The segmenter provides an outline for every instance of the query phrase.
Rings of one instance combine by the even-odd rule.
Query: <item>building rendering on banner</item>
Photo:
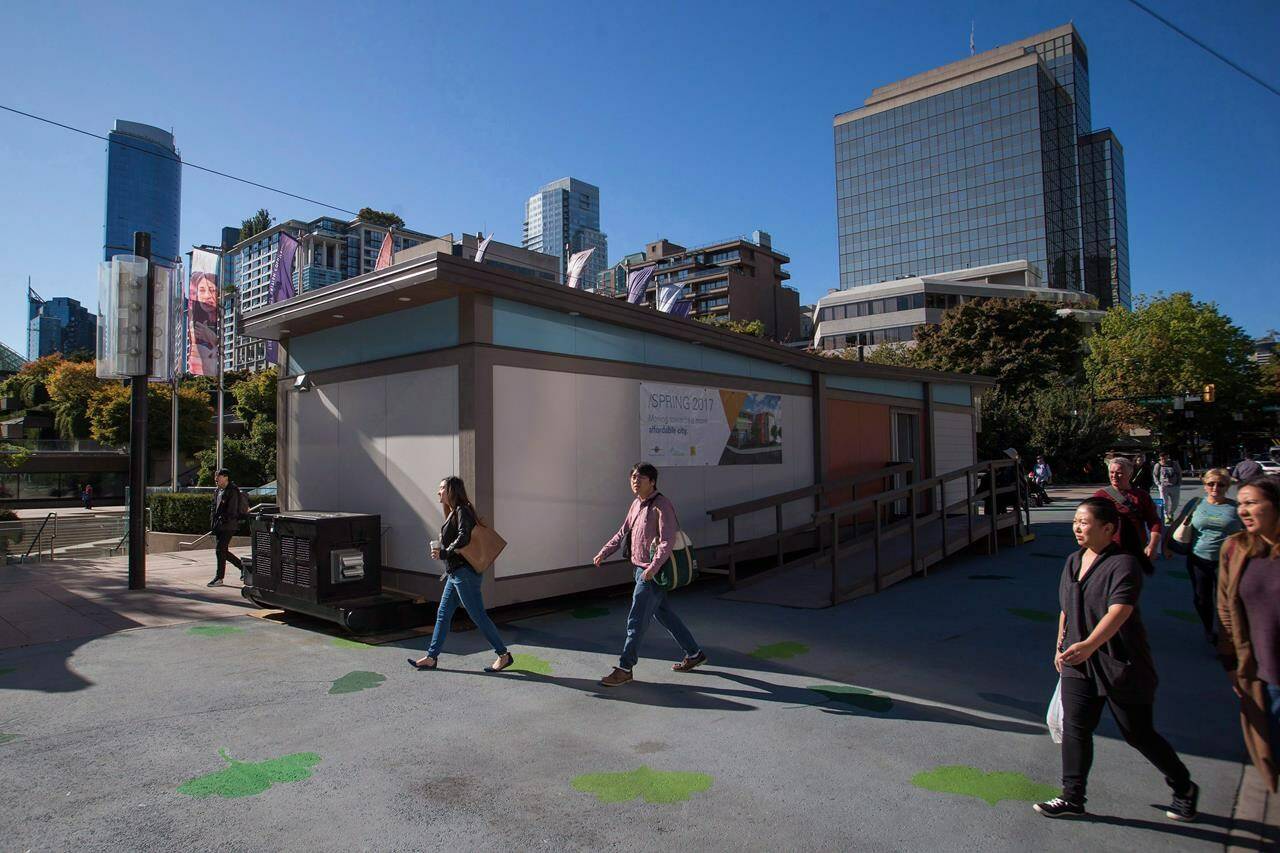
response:
[[[94,354],[96,344],[97,316],[81,305],[79,301],[68,297],[57,297],[46,300],[29,287],[28,292],[28,326],[27,359],[32,360],[55,353],[69,354],[77,352]]]
[[[108,135],[106,201],[103,258],[108,261],[117,254],[133,254],[135,231],[151,233],[151,254],[157,262],[170,266],[176,265],[180,260],[181,166],[180,156],[171,133],[148,125],[116,119],[114,129]]]
[[[1059,305],[1060,310],[1090,328],[1097,326],[1104,312],[1097,310],[1094,297],[1079,291],[1044,287],[1034,266],[1024,260],[926,276],[908,277],[829,293],[819,300],[812,344],[815,349],[829,350],[912,341],[916,330],[924,325],[939,323],[947,309],[976,298],[1036,299]]]
[[[848,289],[886,282],[905,276],[923,276],[1021,260],[1034,266],[1042,283],[1049,288],[1087,292],[1103,309],[1131,304],[1123,152],[1114,132],[1092,129],[1088,55],[1079,33],[1069,24],[873,90],[862,107],[834,117],[840,288]]]
[[[234,288],[235,298],[223,300],[221,352],[224,370],[259,370],[268,366],[268,351],[264,342],[249,339],[236,332],[240,316],[272,301],[270,281],[280,244],[280,234],[285,233],[300,241],[294,263],[294,292],[303,293],[373,271],[384,239],[389,232],[387,226],[357,219],[348,221],[323,217],[310,221],[288,220],[233,245],[223,253],[218,282],[222,293]],[[397,227],[394,231],[394,250],[399,251],[432,239],[432,235]]]
[[[609,295],[626,297],[626,270],[653,263],[656,267],[646,292],[645,303],[655,306],[658,288],[677,282],[683,286],[682,298],[692,302],[691,316],[695,318],[721,318],[741,322],[762,321],[767,337],[785,343],[803,338],[798,291],[783,284],[791,275],[782,267],[791,259],[772,247],[770,234],[757,230],[749,236],[739,236],[689,249],[664,239],[648,244],[644,252],[628,255],[625,261],[599,276],[599,289]]]
[[[557,257],[560,261],[560,273],[563,280],[568,259],[572,254],[589,249],[595,250],[588,260],[582,276],[586,289],[592,289],[598,280],[600,273],[608,267],[608,252],[607,237],[600,229],[600,192],[598,187],[572,177],[566,177],[543,186],[526,201],[522,243],[523,248]]]

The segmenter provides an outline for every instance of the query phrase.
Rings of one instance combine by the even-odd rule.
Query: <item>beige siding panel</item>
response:
[[[972,414],[938,411],[934,413],[935,439],[935,465],[938,476],[975,464]],[[949,505],[964,498],[967,490],[963,479],[946,484],[946,503]]]

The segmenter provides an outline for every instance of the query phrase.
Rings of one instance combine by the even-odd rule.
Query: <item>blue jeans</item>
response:
[[[639,648],[651,620],[656,619],[671,635],[689,657],[699,654],[700,648],[688,629],[668,604],[666,592],[655,581],[642,581],[643,567],[634,566],[635,584],[632,603],[627,621],[627,633],[619,665],[623,669],[630,671],[638,660]]]
[[[437,619],[426,657],[437,658],[447,636],[452,618],[460,603],[494,649],[500,655],[507,654],[507,649],[494,624],[486,612],[481,593],[481,576],[469,567],[463,566],[451,573],[445,583],[445,589],[438,607]]]

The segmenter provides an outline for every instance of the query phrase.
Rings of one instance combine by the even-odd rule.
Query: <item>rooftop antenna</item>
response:
[[[971,19],[971,29],[969,42],[970,54],[972,57],[975,53],[975,23],[973,19]]]

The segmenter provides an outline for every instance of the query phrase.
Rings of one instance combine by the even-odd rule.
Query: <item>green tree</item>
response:
[[[1114,308],[1103,317],[1098,333],[1090,338],[1086,369],[1095,397],[1110,401],[1109,406],[1124,423],[1147,428],[1163,443],[1185,445],[1194,434],[1212,436],[1220,455],[1229,455],[1242,433],[1262,428],[1261,377],[1257,365],[1249,360],[1253,340],[1213,303],[1198,302],[1187,292],[1153,297],[1140,297],[1132,312]],[[1216,399],[1213,404],[1191,404],[1179,412],[1163,400],[1179,395],[1200,394],[1209,383],[1215,385]]]
[[[915,345],[907,342],[890,342],[877,345],[864,351],[864,360],[869,363],[884,365],[909,367],[916,366],[917,354]],[[857,347],[849,347],[844,350],[844,357],[853,360],[857,360]]]
[[[119,446],[129,442],[131,390],[127,385],[111,383],[101,389],[90,398],[87,414],[92,438],[105,444]],[[180,449],[207,447],[212,428],[213,411],[205,394],[194,388],[179,386],[178,427]],[[168,450],[170,446],[170,433],[172,396],[170,384],[152,382],[148,384],[148,447],[153,450]]]
[[[765,337],[765,327],[762,321],[757,319],[749,321],[735,320],[722,317],[699,316],[698,321],[708,325],[734,332],[755,337]]]
[[[403,219],[398,215],[391,212],[376,210],[369,207],[363,207],[358,212],[358,218],[369,223],[389,227],[404,228],[405,224]]]
[[[240,240],[245,240],[270,228],[274,222],[273,218],[267,209],[262,208],[249,218],[242,221],[242,225],[240,233]]]
[[[51,372],[45,382],[54,416],[55,429],[64,440],[88,438],[90,433],[88,414],[89,403],[94,394],[110,383],[97,377],[95,364],[89,362],[64,361]]]
[[[5,396],[16,398],[26,408],[41,406],[49,402],[47,383],[49,376],[66,361],[60,353],[53,353],[24,364],[20,370],[0,383],[0,392]]]
[[[223,466],[229,470],[231,477],[237,484],[245,486],[258,486],[275,479],[274,448],[270,460],[264,457],[261,444],[251,439],[232,438],[224,440],[223,455]],[[199,484],[204,485],[213,485],[216,469],[216,449],[208,449],[195,454],[199,465]]]
[[[234,407],[236,413],[251,429],[261,417],[269,420],[272,424],[276,423],[278,370],[275,366],[250,375],[230,387],[235,400]]]
[[[980,299],[969,300],[946,311],[938,325],[926,326],[916,332],[915,366],[929,369],[986,375],[995,378],[1006,392],[1047,386],[1058,377],[1079,375],[1083,352],[1081,329],[1076,321],[1059,315],[1052,304],[1036,300]]]

